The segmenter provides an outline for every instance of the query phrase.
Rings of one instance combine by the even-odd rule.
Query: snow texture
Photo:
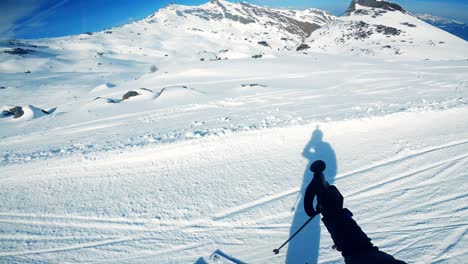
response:
[[[302,225],[307,218],[303,209],[302,196],[312,176],[308,169],[311,162],[321,158],[327,162],[325,177],[343,193],[346,206],[353,212],[357,221],[380,249],[410,263],[463,263],[468,258],[467,221],[468,121],[468,43],[428,24],[407,13],[362,7],[346,16],[337,18],[316,9],[294,11],[253,6],[249,4],[213,1],[197,7],[170,5],[144,20],[100,32],[52,39],[3,41],[1,50],[24,49],[28,52],[0,52],[0,106],[4,106],[0,120],[0,263],[200,263],[218,263],[211,253],[216,252],[234,263],[343,263],[340,254],[331,249],[332,241],[317,217],[276,256],[272,252]],[[15,106],[22,106],[25,115],[16,119],[3,112]],[[345,36],[364,32],[362,40]]]

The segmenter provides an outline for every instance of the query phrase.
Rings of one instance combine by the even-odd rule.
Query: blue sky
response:
[[[209,0],[154,0],[150,1],[146,0],[0,0],[0,38],[36,38],[61,36],[99,30],[141,19],[151,14],[168,3],[174,3],[188,5],[199,5]],[[468,0],[392,0],[413,13],[427,13],[454,19],[468,23]],[[310,7],[314,7],[327,10],[337,15],[342,14],[350,4],[351,0],[242,0],[255,4],[265,6],[295,8],[300,9]]]

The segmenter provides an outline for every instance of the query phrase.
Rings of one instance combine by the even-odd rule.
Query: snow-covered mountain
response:
[[[313,33],[306,42],[310,46],[312,51],[341,54],[352,54],[382,57],[389,57],[409,59],[437,59],[441,60],[452,59],[466,59],[468,52],[468,43],[461,39],[447,32],[426,23],[409,13],[400,6],[386,1],[368,0],[353,0],[350,6],[343,17],[336,19]]]
[[[345,16],[338,18],[318,9],[294,10],[276,9],[257,6],[245,3],[235,3],[219,0],[214,1],[198,6],[169,5],[143,20],[98,32],[65,37],[36,40],[20,40],[4,41],[0,46],[0,72],[61,72],[65,71],[98,72],[105,67],[114,71],[128,71],[128,65],[132,63],[132,69],[138,72],[147,71],[151,65],[156,64],[159,68],[184,61],[201,61],[248,58],[270,58],[306,50],[321,52],[384,57],[394,59],[466,59],[468,52],[467,42],[461,40],[416,18],[397,5],[382,1],[353,1]]]
[[[468,25],[462,22],[454,20],[441,17],[435,16],[428,14],[418,14],[417,17],[422,20],[432,25],[442,29],[446,31],[463,39],[468,41]]]
[[[235,3],[219,0],[212,0],[208,3],[197,7],[189,6],[171,5],[155,13],[145,20],[150,23],[163,23],[172,27],[176,27],[192,25],[194,27],[198,25],[205,29],[211,28],[198,20],[194,25],[193,18],[201,18],[203,22],[215,23],[216,22],[223,22],[221,31],[229,31],[227,25],[238,28],[242,25],[251,25],[255,24],[264,28],[262,31],[268,30],[268,32],[279,33],[287,32],[295,36],[305,38],[309,36],[312,32],[325,24],[335,17],[324,11],[316,9],[294,10],[275,9],[257,6],[246,3]],[[257,29],[252,27],[245,27],[241,29],[252,29]],[[241,25],[232,23],[238,21]]]
[[[98,32],[66,37],[29,41],[11,41],[4,43],[0,60],[0,70],[8,72],[20,72],[44,70],[51,71],[73,70],[82,71],[98,71],[105,63],[117,70],[123,70],[120,66],[128,60],[137,61],[147,68],[149,63],[165,64],[181,60],[216,60],[223,59],[273,57],[280,51],[295,50],[298,45],[314,31],[335,18],[327,12],[316,9],[296,10],[275,9],[256,6],[245,3],[234,3],[218,0],[198,6],[169,5],[144,20]],[[10,53],[23,56],[21,58]]]

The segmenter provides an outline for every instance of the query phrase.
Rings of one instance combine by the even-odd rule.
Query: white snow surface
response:
[[[438,35],[442,41],[459,48],[442,53],[436,44],[427,46],[420,52],[434,59],[422,60],[412,48],[399,55],[358,56],[350,51],[331,52],[295,51],[302,38],[281,29],[268,31],[270,48],[256,43],[264,39],[251,32],[264,26],[230,21],[231,27],[226,26],[227,17],[209,23],[188,13],[179,17],[175,11],[199,9],[171,5],[149,18],[105,32],[54,39],[13,42],[14,46],[37,51],[26,55],[0,54],[0,106],[23,106],[25,118],[0,117],[0,263],[209,263],[211,254],[217,249],[247,263],[343,263],[340,253],[333,250],[330,236],[317,217],[276,256],[272,252],[300,227],[307,218],[303,209],[302,196],[312,176],[308,170],[311,162],[320,158],[327,162],[326,178],[339,188],[356,220],[380,249],[410,263],[463,263],[468,257],[467,223],[468,131],[468,63],[462,43],[448,35]],[[229,7],[229,13],[247,17],[240,4],[214,1],[202,6],[203,10],[219,10],[219,3]],[[187,25],[223,32],[218,38],[206,37],[200,31],[186,30]],[[319,10],[310,9],[302,12],[276,11],[307,20],[307,16]],[[278,51],[280,36],[293,39],[290,48]],[[42,116],[31,105],[56,111]],[[243,36],[252,33],[256,39],[247,45]],[[404,13],[404,21],[423,26],[420,21],[410,20]],[[123,96],[132,91],[137,95],[124,100]],[[252,59],[251,55],[264,53],[262,59]],[[229,59],[209,60],[225,54]],[[238,42],[226,39],[231,32]],[[421,33],[417,40],[425,41],[427,36]],[[340,18],[341,24],[352,18]],[[157,66],[157,71],[150,70],[151,65]]]

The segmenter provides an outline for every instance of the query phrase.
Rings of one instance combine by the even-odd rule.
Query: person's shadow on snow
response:
[[[334,151],[329,143],[323,141],[323,132],[317,127],[313,132],[310,140],[303,150],[302,155],[309,161],[304,173],[303,181],[298,199],[294,209],[294,217],[290,231],[290,235],[293,235],[309,218],[304,209],[304,197],[306,189],[312,179],[313,174],[310,170],[310,165],[315,161],[320,159],[326,162],[326,169],[324,173],[326,180],[331,184],[333,184],[337,171],[336,157]],[[318,215],[295,237],[289,243],[286,259],[286,264],[302,264],[306,263],[311,264],[318,263],[319,250],[320,246],[320,215]]]

